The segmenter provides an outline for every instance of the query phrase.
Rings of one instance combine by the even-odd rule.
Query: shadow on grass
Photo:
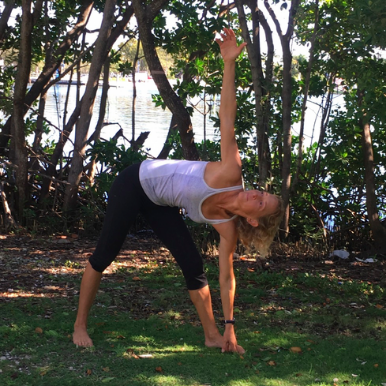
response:
[[[77,305],[79,286],[84,265],[91,250],[81,244],[75,252],[68,248],[56,253],[49,248],[23,254],[9,250],[9,258],[0,260],[3,290],[0,300],[0,385],[144,385],[227,385],[231,386],[276,385],[293,386],[346,384],[365,385],[386,383],[385,295],[381,287],[358,281],[301,272],[292,275],[285,272],[259,272],[241,262],[235,265],[238,278],[238,295],[235,308],[238,342],[248,351],[243,356],[221,353],[219,349],[209,349],[204,346],[202,329],[189,299],[182,276],[167,252],[161,248],[124,249],[120,258],[112,265],[104,276],[98,296],[90,314],[89,331],[96,346],[90,349],[77,348],[72,344],[71,336]],[[211,284],[216,320],[221,324],[221,307],[215,259],[207,259],[207,272]]]
[[[106,383],[113,385],[290,385],[332,385],[335,378],[340,381],[335,384],[378,385],[385,381],[385,340],[358,339],[335,335],[325,338],[307,333],[288,332],[268,324],[257,326],[245,320],[240,321],[237,338],[247,351],[243,356],[221,353],[219,349],[204,348],[201,328],[171,317],[169,313],[135,321],[128,310],[116,313],[103,306],[95,307],[90,318],[90,330],[96,347],[86,349],[74,347],[70,336],[75,313],[67,309],[73,305],[57,299],[35,299],[29,304],[24,300],[16,300],[11,303],[2,304],[0,379],[2,385],[92,385]],[[50,318],[45,315],[49,311]]]

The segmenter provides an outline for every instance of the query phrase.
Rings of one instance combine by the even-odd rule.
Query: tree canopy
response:
[[[221,88],[222,62],[213,36],[226,26],[234,29],[239,40],[248,42],[247,49],[239,60],[236,74],[238,109],[235,129],[242,154],[244,178],[247,186],[261,188],[282,195],[287,209],[279,237],[285,244],[305,239],[324,250],[347,248],[384,252],[386,192],[384,160],[386,149],[386,124],[385,95],[386,3],[382,0],[200,0],[188,1],[164,0],[116,2],[70,1],[51,2],[23,0],[19,2],[9,1],[0,2],[0,80],[1,84],[0,159],[1,227],[6,230],[25,229],[30,232],[38,223],[41,232],[92,230],[99,229],[106,203],[106,193],[115,175],[131,163],[145,159],[146,133],[132,121],[132,136],[129,147],[118,145],[117,138],[124,134],[120,131],[108,141],[101,140],[100,133],[103,126],[111,72],[135,76],[138,70],[147,71],[160,92],[152,98],[155,105],[172,112],[170,127],[159,157],[218,160],[220,147],[216,140],[195,143],[190,98],[218,97]],[[78,89],[75,106],[70,112],[66,107],[59,128],[46,119],[46,93],[63,78]],[[318,106],[320,113],[316,132],[307,127],[310,103]],[[42,134],[57,130],[60,134],[56,143],[44,143]],[[96,30],[89,27],[94,14],[102,15],[102,23]],[[308,54],[294,57],[293,45],[306,46]],[[98,87],[103,90],[98,112],[94,107]],[[89,80],[81,93],[81,75],[87,70]],[[306,146],[304,136],[311,131],[315,134],[311,143]],[[135,108],[136,85],[133,81],[133,112]],[[99,118],[94,128],[90,120],[94,114]],[[169,81],[171,77],[179,78],[172,87]],[[72,151],[65,153],[64,146],[72,146]],[[218,116],[212,116],[215,125],[219,125]],[[75,139],[73,144],[68,143],[71,133]],[[36,79],[30,76],[37,71]]]

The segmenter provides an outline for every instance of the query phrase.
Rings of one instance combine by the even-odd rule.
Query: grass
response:
[[[293,275],[282,272],[258,271],[240,261],[236,265],[238,284],[235,312],[238,342],[247,350],[244,355],[222,354],[219,350],[206,348],[203,344],[203,334],[180,274],[174,263],[167,259],[159,263],[145,258],[145,263],[137,266],[125,266],[118,262],[112,268],[113,274],[104,275],[98,297],[90,315],[89,329],[95,344],[93,348],[76,348],[70,340],[78,299],[78,289],[84,261],[66,260],[61,264],[56,261],[39,257],[31,266],[31,273],[36,281],[25,284],[22,276],[15,274],[13,290],[7,295],[0,297],[0,385],[11,385],[107,385],[226,386],[308,386],[345,385],[372,386],[386,384],[386,295],[383,288],[370,282],[338,277],[332,274],[299,272]],[[215,258],[206,263],[211,284],[215,315],[220,325],[221,313]]]

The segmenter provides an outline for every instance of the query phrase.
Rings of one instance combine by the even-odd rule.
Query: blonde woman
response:
[[[138,213],[142,213],[154,231],[173,255],[180,267],[185,278],[190,297],[197,310],[204,332],[206,346],[221,348],[223,352],[232,352],[243,353],[244,349],[237,344],[234,326],[235,322],[233,313],[236,285],[233,267],[233,257],[238,239],[247,244],[254,243],[259,249],[266,251],[276,232],[283,212],[281,201],[277,196],[256,190],[244,191],[242,184],[241,161],[234,131],[236,112],[235,73],[235,62],[246,44],[237,45],[234,32],[230,29],[224,29],[221,34],[221,39],[215,39],[219,45],[224,63],[224,69],[220,109],[221,161],[215,162],[164,160],[147,160],[126,169],[117,177],[109,193],[109,203],[101,235],[95,251],[89,261],[82,279],[78,311],[74,327],[73,342],[79,346],[88,347],[94,345],[87,331],[87,322],[89,311],[95,298],[103,272],[118,255],[130,227]],[[214,318],[209,287],[204,271],[203,261],[179,212],[179,208],[184,208],[187,214],[193,221],[211,224],[220,235],[219,256],[219,277],[224,324],[224,335],[219,332]]]

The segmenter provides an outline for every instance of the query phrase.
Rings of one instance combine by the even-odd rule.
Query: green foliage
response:
[[[319,0],[319,23],[308,95],[318,101],[324,100],[327,93],[335,87],[332,79],[337,78],[342,81],[339,91],[343,101],[340,109],[333,108],[330,116],[326,115],[327,130],[321,144],[313,144],[304,151],[298,184],[291,193],[291,237],[313,239],[319,244],[334,244],[332,234],[336,233],[342,246],[350,244],[363,248],[371,238],[367,220],[365,173],[363,159],[361,122],[370,123],[374,155],[374,167],[377,203],[380,217],[385,219],[386,195],[386,174],[384,168],[384,160],[386,153],[386,136],[384,128],[386,123],[385,62],[378,54],[377,48],[385,48],[385,0]],[[170,0],[155,18],[151,26],[157,46],[157,52],[167,75],[179,77],[174,88],[191,116],[194,110],[190,100],[210,98],[217,103],[221,88],[223,62],[213,36],[224,27],[232,26],[241,41],[238,15],[234,8],[226,17],[219,17],[220,2]],[[134,152],[110,141],[96,143],[88,150],[87,159],[97,159],[98,173],[93,187],[81,181],[81,220],[84,226],[92,228],[99,220],[111,182],[124,167],[145,158],[144,152]],[[252,82],[251,64],[245,51],[238,61],[236,69],[236,79],[238,110],[235,126],[237,139],[242,155],[244,181],[248,187],[257,187],[258,171],[256,128],[257,124],[255,98]],[[63,42],[63,37],[74,24],[82,2],[61,0],[47,3],[47,14],[37,18],[32,37],[32,64],[41,66]],[[272,167],[269,182],[273,192],[279,193],[281,189],[282,157],[282,65],[277,61],[272,82],[263,80],[263,109],[270,103],[270,118],[265,127],[268,137]],[[5,68],[0,71],[1,96],[0,107],[5,121],[13,112],[13,92],[22,20],[18,14],[13,25],[9,25],[2,45]],[[313,37],[316,11],[316,1],[302,1],[295,18],[296,40],[308,46]],[[309,59],[303,55],[293,59],[292,120],[293,124],[299,121],[307,68]],[[135,53],[137,49],[136,31],[127,28],[126,33],[130,40],[110,55],[113,70],[127,75],[133,70]],[[217,136],[213,141],[197,144],[201,159],[215,161],[220,159],[220,144]],[[63,63],[71,65],[90,44],[88,38],[84,47],[78,40],[63,55]],[[42,163],[47,164],[57,143],[53,140],[40,145]],[[178,132],[174,133],[169,140],[172,149],[171,158],[182,158],[182,150]],[[29,112],[25,119],[26,134],[30,140],[36,132],[36,114]],[[48,201],[60,213],[64,186],[58,185],[57,190]],[[291,172],[295,175],[296,155],[299,138],[293,136]],[[281,13],[289,12],[289,1],[274,0]],[[141,46],[139,52],[139,69],[146,70],[147,66]],[[131,3],[118,2],[116,15],[121,15]],[[63,163],[60,172],[63,179],[67,178],[70,163]],[[159,95],[153,95],[155,105],[165,109],[166,105]],[[45,215],[43,229],[51,227],[55,220]],[[93,48],[82,59],[82,65],[90,61],[94,52]],[[95,12],[103,12],[104,2],[94,2]],[[263,74],[267,74],[266,57],[262,56]],[[44,177],[37,175],[32,180],[40,184]],[[28,222],[34,223],[36,219],[27,211]],[[31,196],[32,204],[38,200],[35,191]],[[42,132],[47,133],[50,129],[45,121]],[[219,127],[218,117],[213,116],[215,126]],[[206,241],[213,235],[202,232]],[[326,239],[323,233],[325,227],[330,233]],[[252,16],[247,10],[246,18],[249,22]],[[175,25],[169,23],[169,16],[175,20]],[[12,174],[6,168],[4,178]],[[199,236],[200,230],[192,230]]]
[[[96,160],[101,167],[101,171],[96,178],[96,184],[88,188],[92,194],[94,198],[100,197],[103,201],[106,192],[108,192],[112,183],[117,175],[126,168],[131,165],[146,159],[146,155],[141,151],[134,151],[130,148],[126,149],[124,145],[117,145],[116,141],[112,140],[106,141],[99,140],[90,147],[87,152],[87,156],[92,160]]]
[[[8,66],[3,69],[0,69],[0,80],[1,90],[0,107],[0,111],[6,116],[10,115],[12,111],[13,107],[13,102],[12,98],[13,96],[13,92],[14,78],[16,74],[16,70],[13,66]]]
[[[147,157],[140,151],[134,151],[130,148],[126,149],[124,145],[117,145],[116,141],[112,139],[108,140],[109,141],[100,140],[95,143],[91,145],[87,152],[87,156],[93,160],[97,160],[101,164],[102,170],[107,169],[111,171],[113,175],[118,173],[127,167],[135,163],[137,163],[145,159]]]

